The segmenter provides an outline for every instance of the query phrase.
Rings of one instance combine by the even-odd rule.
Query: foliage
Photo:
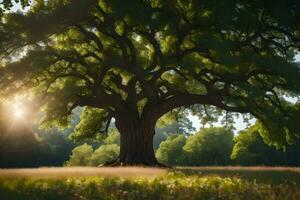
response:
[[[97,166],[106,162],[116,159],[119,153],[120,149],[119,145],[120,141],[119,133],[113,130],[110,133],[100,146],[95,150],[94,149],[91,145],[85,144],[76,147],[72,150],[72,154],[70,155],[70,159],[64,164],[67,166]]]
[[[230,156],[232,151],[233,145],[233,134],[230,130],[223,128],[202,128],[199,132],[194,135],[188,136],[186,143],[183,148],[186,154],[187,160],[188,165],[226,165],[230,164]]]
[[[242,131],[234,138],[235,144],[232,153],[231,157],[237,164],[242,165],[273,165],[292,166],[292,165],[296,166],[300,166],[300,161],[298,156],[300,152],[300,143],[296,142],[286,147],[285,151],[275,149],[275,148],[267,145],[263,140],[260,134],[258,126],[255,125],[243,131]]]
[[[106,137],[103,141],[103,143],[108,145],[109,144],[113,144],[120,145],[120,135],[116,129],[111,129],[108,135],[108,137]]]
[[[59,132],[58,130],[43,131],[39,130],[40,131],[37,131],[42,143],[43,143],[45,147],[41,151],[41,157],[43,158],[44,162],[42,162],[38,163],[38,166],[62,166],[65,161],[68,160],[73,148],[75,148],[77,144],[73,143],[67,136],[71,133],[67,131],[63,132]]]
[[[43,96],[42,106],[46,114],[44,121],[52,125],[63,126],[69,124],[71,111],[79,105],[92,112],[97,110],[103,115],[95,118],[96,122],[82,119],[77,130],[87,127],[87,132],[82,131],[83,137],[104,132],[113,116],[120,128],[133,123],[154,130],[155,124],[160,117],[173,110],[194,105],[200,105],[200,110],[207,116],[204,121],[213,120],[225,112],[229,119],[232,112],[247,113],[259,120],[262,135],[266,141],[279,147],[299,138],[300,130],[296,120],[299,119],[299,103],[289,103],[285,97],[294,97],[299,100],[300,88],[300,75],[299,64],[295,62],[294,57],[299,52],[300,40],[299,26],[300,4],[297,0],[252,1],[251,3],[243,0],[234,1],[162,0],[130,0],[126,2],[114,0],[65,0],[38,0],[26,14],[16,13],[7,14],[1,25],[0,36],[2,62],[0,83],[2,96],[20,91],[31,91],[35,97]],[[90,119],[92,115],[84,115]]]
[[[298,186],[285,184],[276,185],[258,184],[254,182],[250,182],[237,178],[223,178],[216,176],[191,176],[175,173],[170,173],[167,175],[155,178],[138,178],[134,179],[114,178],[92,177],[81,177],[61,179],[14,179],[0,180],[0,199],[15,200],[19,199],[26,200],[52,200],[63,199],[67,200],[76,199],[88,200],[99,199],[187,199],[208,200],[206,199],[228,200],[226,199],[239,200],[243,199],[252,200],[282,200],[299,199],[300,195]]]
[[[183,134],[188,135],[196,131],[195,127],[193,127],[192,122],[188,117],[189,113],[190,112],[184,111],[186,112],[181,112],[177,111],[180,113],[172,112],[170,112],[165,115],[162,117],[160,119],[157,124],[157,126],[159,129],[159,131],[164,132],[170,134]]]
[[[106,162],[115,160],[118,156],[119,154],[120,148],[118,145],[114,144],[110,144],[106,145],[103,145],[96,149],[90,159],[91,159],[91,163],[90,165],[94,166],[98,166]]]
[[[218,127],[220,128],[202,128],[198,133],[185,137],[182,135],[172,135],[168,137],[165,141],[161,143],[156,153],[156,155],[159,161],[168,165],[198,166],[205,165],[228,165],[231,163],[230,156],[232,151],[233,145],[233,133],[229,129]]]
[[[2,0],[0,3],[0,16],[2,16],[4,11],[10,10],[12,8],[14,4],[20,4],[22,8],[24,8],[28,6],[29,6],[30,2],[30,0]]]
[[[167,140],[163,141],[156,152],[156,156],[159,162],[169,165],[179,165],[182,163],[183,159],[183,146],[185,145],[186,139],[184,136],[185,135],[172,135],[168,137]]]
[[[156,132],[153,139],[153,148],[155,152],[156,152],[159,147],[161,143],[162,142],[166,140],[171,133],[168,133],[161,129],[156,129]]]
[[[66,162],[66,166],[86,166],[90,164],[90,159],[93,153],[93,147],[87,144],[83,144],[83,145],[76,147],[72,150],[72,155],[70,156],[70,160]]]
[[[99,140],[103,137],[103,134],[104,130],[102,130],[103,124],[100,123],[103,121],[103,117],[107,117],[105,111],[100,109],[90,109],[84,108],[80,116],[80,121],[76,126],[74,132],[73,134],[72,132],[71,138],[76,141],[79,141],[85,139],[93,138]]]

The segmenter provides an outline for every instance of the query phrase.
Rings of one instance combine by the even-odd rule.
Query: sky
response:
[[[235,118],[234,129],[235,127],[234,133],[238,133],[238,132],[247,128],[247,124],[243,121],[242,115],[238,115],[240,116],[237,118]],[[192,125],[196,128],[196,132],[198,132],[201,128],[201,126],[200,121],[198,117],[193,115],[189,115],[188,118],[192,121]],[[213,123],[213,125],[217,127],[220,126],[224,126],[220,123]],[[250,121],[252,125],[253,124],[255,123],[255,119],[254,119]]]

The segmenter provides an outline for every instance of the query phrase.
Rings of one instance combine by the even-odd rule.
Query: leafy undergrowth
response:
[[[246,200],[258,200],[262,199],[271,200],[292,200],[300,199],[300,192],[299,187],[295,184],[281,184],[277,185],[259,184],[255,182],[246,181],[235,177],[229,178],[223,178],[216,176],[206,176],[186,175],[182,173],[174,172],[170,172],[165,175],[152,178],[147,177],[133,178],[109,177],[75,177],[48,179],[32,178],[0,179],[0,199],[3,200],[85,200],[111,199],[173,199],[222,200],[237,200],[241,199]]]

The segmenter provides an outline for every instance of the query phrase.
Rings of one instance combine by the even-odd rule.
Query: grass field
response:
[[[259,199],[274,200],[300,200],[300,168],[285,168],[279,167],[275,168],[257,167],[181,167],[174,169],[140,168],[134,168],[48,168],[26,169],[4,169],[0,170],[0,200],[7,200],[85,200],[108,199],[193,199],[214,200],[219,199],[226,200],[251,199],[255,200]]]
[[[186,174],[192,174],[196,175],[196,174],[204,176],[214,176],[212,175],[223,177],[234,177],[239,178],[253,182],[270,184],[273,185],[287,183],[296,184],[300,186],[300,168],[284,167],[178,167],[177,170],[182,172]]]

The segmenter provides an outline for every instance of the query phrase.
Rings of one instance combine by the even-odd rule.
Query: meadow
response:
[[[270,200],[295,200],[300,199],[300,168],[275,168],[253,167],[182,167],[170,169],[144,168],[128,168],[49,168],[27,169],[6,169],[0,170],[0,200],[58,200],[62,199],[67,200],[87,200],[110,199],[168,199],[233,200],[257,200],[261,199]]]

